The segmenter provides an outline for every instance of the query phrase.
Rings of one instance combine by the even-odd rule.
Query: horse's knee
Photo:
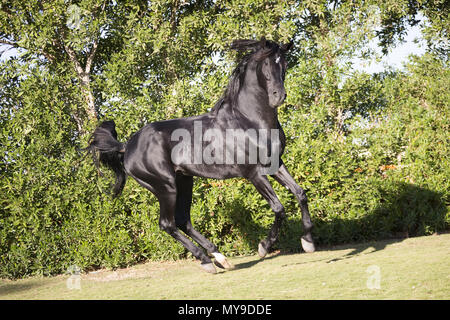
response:
[[[281,203],[277,202],[272,205],[272,210],[276,213],[280,213],[285,211],[284,207]]]
[[[284,218],[286,215],[283,205],[279,202],[272,204],[272,209],[274,213],[275,211],[275,215],[281,218]]]
[[[284,219],[286,216],[285,210],[284,206],[280,203],[275,203],[272,207],[272,209],[274,212],[277,218],[282,219]]]
[[[165,219],[160,219],[159,224],[160,230],[164,231],[169,234],[171,235],[175,232],[177,228],[175,223],[172,222]]]
[[[307,198],[306,193],[304,189],[297,185],[294,190],[294,193],[300,203],[307,203]]]

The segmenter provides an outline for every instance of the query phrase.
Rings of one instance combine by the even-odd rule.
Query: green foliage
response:
[[[47,275],[63,273],[73,264],[87,270],[103,267],[116,268],[147,260],[175,259],[188,255],[184,248],[158,228],[159,205],[154,196],[130,178],[121,197],[112,201],[109,192],[113,178],[110,172],[103,168],[106,179],[100,177],[89,159],[79,150],[84,147],[95,124],[85,111],[89,92],[95,97],[96,109],[101,118],[115,120],[120,141],[124,141],[145,124],[153,121],[197,114],[208,111],[222,94],[233,66],[234,56],[225,49],[232,39],[264,37],[285,42],[294,39],[295,46],[289,57],[290,65],[286,79],[287,101],[279,110],[279,117],[288,139],[284,160],[292,175],[307,191],[314,227],[313,234],[318,244],[333,244],[408,235],[426,235],[449,228],[449,102],[450,73],[439,43],[422,57],[412,57],[405,71],[370,75],[353,71],[346,61],[355,54],[372,55],[365,47],[377,28],[385,31],[385,45],[392,45],[419,6],[430,20],[428,26],[447,34],[438,14],[446,11],[425,3],[405,2],[357,2],[348,4],[335,1],[240,1],[210,1],[80,1],[69,10],[70,1],[59,1],[42,11],[40,1],[1,3],[0,18],[0,36],[3,42],[22,49],[25,54],[0,64],[0,180],[0,277],[16,278],[34,274]],[[197,178],[194,187],[193,224],[227,255],[254,253],[260,240],[266,236],[274,218],[271,209],[250,183],[242,179],[219,181]],[[289,192],[272,181],[289,215],[282,231],[278,249],[297,251],[300,247],[301,219],[298,204]],[[98,43],[88,83],[82,84],[74,61],[78,61],[84,70],[97,37]],[[80,15],[80,25],[73,23],[73,14]],[[71,47],[77,59],[68,55]]]

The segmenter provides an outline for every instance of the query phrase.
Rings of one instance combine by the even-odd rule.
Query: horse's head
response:
[[[292,43],[286,44],[278,44],[272,41],[267,40],[263,37],[260,41],[254,40],[237,40],[232,43],[231,48],[240,51],[250,52],[245,59],[246,71],[253,71],[257,80],[252,85],[258,85],[267,96],[269,106],[275,108],[281,105],[287,96],[284,85],[285,74],[287,65],[285,58],[285,53],[292,47]]]

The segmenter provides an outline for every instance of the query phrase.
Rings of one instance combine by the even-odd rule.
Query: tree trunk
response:
[[[94,43],[90,53],[87,59],[86,65],[84,69],[79,62],[74,51],[73,51],[71,47],[64,45],[65,50],[69,56],[70,59],[73,64],[79,80],[80,82],[81,90],[86,102],[85,110],[88,117],[89,121],[96,122],[98,118],[98,114],[95,107],[95,101],[90,84],[90,71],[92,63],[98,43],[96,40]]]
[[[81,89],[85,99],[86,103],[86,112],[90,121],[97,121],[98,117],[98,114],[95,107],[95,101],[90,84],[90,77],[89,73],[84,73],[80,75],[77,76],[80,78],[81,85]]]

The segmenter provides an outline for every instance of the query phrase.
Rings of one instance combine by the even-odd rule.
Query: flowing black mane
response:
[[[249,62],[254,61],[260,62],[269,56],[280,50],[280,46],[272,41],[263,39],[261,40],[234,40],[229,49],[235,50],[239,52],[240,61],[232,73],[228,84],[221,98],[216,103],[211,110],[216,112],[222,107],[224,103],[228,103],[230,106],[234,106],[244,80],[246,68]]]

